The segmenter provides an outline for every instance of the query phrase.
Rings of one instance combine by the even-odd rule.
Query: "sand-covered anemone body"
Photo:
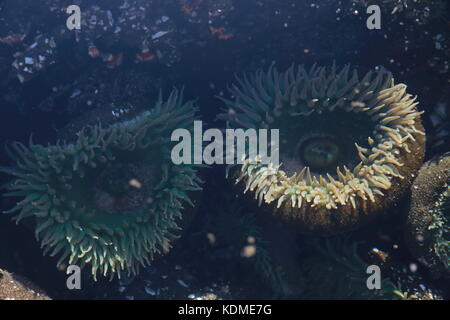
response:
[[[279,216],[299,223],[300,229],[308,233],[328,234],[355,228],[392,204],[408,186],[414,173],[421,165],[424,154],[425,135],[415,97],[407,93],[405,84],[395,84],[392,74],[379,68],[359,77],[357,70],[346,66],[340,69],[334,66],[328,68],[314,66],[308,71],[302,66],[293,66],[284,72],[279,72],[272,65],[267,72],[260,71],[237,79],[238,83],[230,88],[233,99],[223,99],[227,107],[225,112],[218,117],[227,121],[229,127],[279,129],[280,143],[280,166],[265,164],[258,158],[245,160],[236,181],[243,183],[245,191],[253,194],[260,204],[269,204]]]
[[[407,218],[406,239],[410,249],[414,256],[423,264],[428,267],[435,276],[441,276],[450,277],[450,152],[431,160],[424,164],[415,180],[411,189],[411,202]]]
[[[16,177],[8,186],[9,192],[5,195],[22,198],[8,213],[14,213],[17,221],[33,216],[36,222],[35,233],[46,253],[60,256],[58,264],[68,263],[83,266],[90,264],[94,279],[98,274],[113,276],[125,271],[129,274],[136,274],[141,266],[149,265],[155,255],[171,247],[170,241],[177,237],[185,207],[192,204],[190,196],[202,187],[196,168],[190,165],[174,165],[170,158],[171,145],[170,134],[176,128],[192,129],[196,109],[191,102],[183,102],[182,94],[175,90],[165,102],[160,98],[153,107],[129,119],[103,127],[101,123],[84,127],[73,141],[60,141],[53,145],[46,146],[35,144],[30,140],[29,144],[13,143],[10,154],[16,160],[16,167],[2,167],[0,170]]]

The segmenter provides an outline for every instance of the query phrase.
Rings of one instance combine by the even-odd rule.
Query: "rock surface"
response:
[[[51,300],[44,292],[37,288],[29,281],[14,274],[8,272],[4,270],[0,269],[0,300]]]

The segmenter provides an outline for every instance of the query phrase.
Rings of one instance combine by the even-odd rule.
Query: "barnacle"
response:
[[[104,276],[120,275],[124,270],[129,274],[137,274],[140,267],[150,264],[155,254],[170,248],[170,241],[178,236],[180,225],[186,218],[184,204],[192,204],[190,193],[200,189],[201,182],[195,167],[188,165],[175,165],[170,161],[171,133],[175,128],[192,129],[195,110],[192,102],[183,103],[182,94],[175,90],[166,101],[159,99],[152,109],[144,111],[130,119],[118,122],[105,127],[100,124],[84,126],[73,141],[59,141],[53,145],[45,146],[33,143],[31,139],[27,146],[19,142],[14,143],[9,153],[16,160],[16,167],[1,167],[0,171],[10,174],[16,178],[8,185],[9,191],[6,196],[23,198],[8,213],[16,213],[14,218],[18,222],[24,218],[35,217],[35,234],[45,252],[53,256],[61,253],[58,265],[66,262],[83,266],[89,264],[95,280],[98,272]]]
[[[395,84],[392,75],[383,69],[368,72],[361,79],[356,71],[349,66],[339,69],[334,65],[330,68],[313,66],[308,72],[303,66],[291,67],[282,74],[272,65],[267,72],[259,71],[252,75],[237,79],[238,83],[230,88],[234,100],[222,99],[227,107],[226,112],[219,115],[219,119],[226,120],[229,127],[279,129],[280,166],[262,161],[261,149],[255,158],[248,156],[242,160],[236,182],[242,182],[244,192],[251,192],[260,204],[268,204],[278,216],[298,224],[299,230],[307,233],[328,234],[340,232],[360,226],[391,205],[400,196],[410,183],[412,174],[420,167],[424,154],[425,135],[415,97],[406,92],[406,84]]]
[[[450,152],[431,160],[424,164],[415,180],[411,189],[411,203],[407,219],[406,238],[408,244],[411,251],[419,261],[430,268],[431,272],[437,276],[450,276],[450,162]]]

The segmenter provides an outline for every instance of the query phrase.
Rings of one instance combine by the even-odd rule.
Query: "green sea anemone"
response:
[[[201,183],[195,167],[188,165],[173,165],[170,156],[172,143],[170,139],[171,132],[177,127],[192,130],[195,109],[192,102],[183,103],[182,94],[174,90],[166,101],[159,99],[152,109],[147,110],[129,119],[105,127],[100,123],[83,127],[73,141],[59,141],[53,145],[45,146],[33,143],[31,139],[28,146],[18,142],[13,144],[10,153],[16,162],[16,168],[1,167],[0,170],[16,177],[8,186],[9,191],[6,196],[23,198],[8,213],[16,213],[14,219],[18,222],[25,217],[34,217],[36,222],[35,234],[45,252],[53,256],[61,254],[58,265],[66,262],[83,266],[90,263],[95,281],[98,270],[102,276],[119,276],[124,270],[129,274],[137,274],[140,267],[150,264],[155,254],[170,248],[170,241],[176,237],[181,219],[189,219],[183,209],[186,203],[193,205],[189,193],[201,189]]]
[[[349,242],[349,240],[341,236],[339,237],[326,238],[315,246],[314,253],[303,259],[300,270],[302,270],[301,276],[305,278],[304,293],[304,298],[309,299],[333,299],[382,300],[400,300],[398,288],[391,279],[384,276],[381,277],[380,289],[369,290],[367,286],[367,280],[370,275],[367,271],[369,264],[364,261],[359,253],[361,244],[353,242]]]
[[[275,297],[287,297],[293,293],[292,283],[286,279],[284,274],[274,257],[273,250],[278,250],[273,248],[272,243],[267,242],[264,237],[264,227],[256,214],[248,211],[243,207],[240,199],[226,196],[223,199],[215,204],[214,209],[215,214],[212,218],[210,230],[217,240],[222,245],[228,245],[232,247],[233,255],[239,257],[244,261],[250,262],[256,274],[268,287]]]
[[[424,155],[425,134],[416,105],[416,98],[406,93],[406,84],[395,84],[391,74],[381,69],[370,71],[361,79],[348,65],[340,70],[334,65],[330,68],[313,66],[308,72],[304,67],[290,67],[285,73],[279,73],[272,65],[267,72],[260,71],[238,80],[238,84],[229,88],[234,100],[222,99],[227,107],[225,113],[219,115],[219,119],[226,120],[230,128],[279,129],[280,165],[265,164],[260,157],[244,159],[236,178],[237,183],[242,182],[244,192],[250,192],[260,204],[267,204],[276,215],[291,223],[297,223],[299,231],[316,234],[332,234],[359,227],[393,204],[408,187],[414,174],[422,163]]]
[[[415,180],[411,189],[411,196],[412,198],[407,219],[406,239],[410,249],[416,258],[423,264],[428,267],[434,275],[450,277],[450,152],[431,160],[424,164]]]

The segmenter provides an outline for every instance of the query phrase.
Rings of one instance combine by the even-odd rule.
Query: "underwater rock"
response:
[[[417,259],[424,265],[428,267],[433,275],[437,277],[450,277],[450,198],[450,152],[431,160],[424,164],[415,180],[411,189],[411,202],[407,219],[405,237],[410,250]]]
[[[430,142],[430,146],[434,153],[439,154],[448,150],[448,146],[450,143],[450,114],[449,107],[448,103],[443,101],[439,102],[429,115],[432,127],[431,135],[429,140]]]
[[[230,88],[234,100],[222,99],[227,107],[226,112],[218,116],[232,128],[279,129],[280,165],[264,164],[258,156],[254,159],[247,157],[234,176],[240,192],[249,193],[262,205],[267,208],[278,218],[289,224],[295,224],[299,232],[321,235],[334,234],[357,228],[369,222],[394,204],[409,186],[413,176],[420,167],[424,158],[425,135],[415,97],[407,93],[405,84],[395,84],[392,74],[382,69],[370,71],[360,79],[357,71],[349,66],[339,69],[334,65],[330,68],[313,66],[308,72],[303,66],[293,67],[281,73],[272,65],[266,73],[262,71],[237,79],[238,83]]]
[[[51,300],[45,293],[38,289],[27,280],[21,278],[14,274],[8,272],[4,270],[0,269],[0,300]]]

